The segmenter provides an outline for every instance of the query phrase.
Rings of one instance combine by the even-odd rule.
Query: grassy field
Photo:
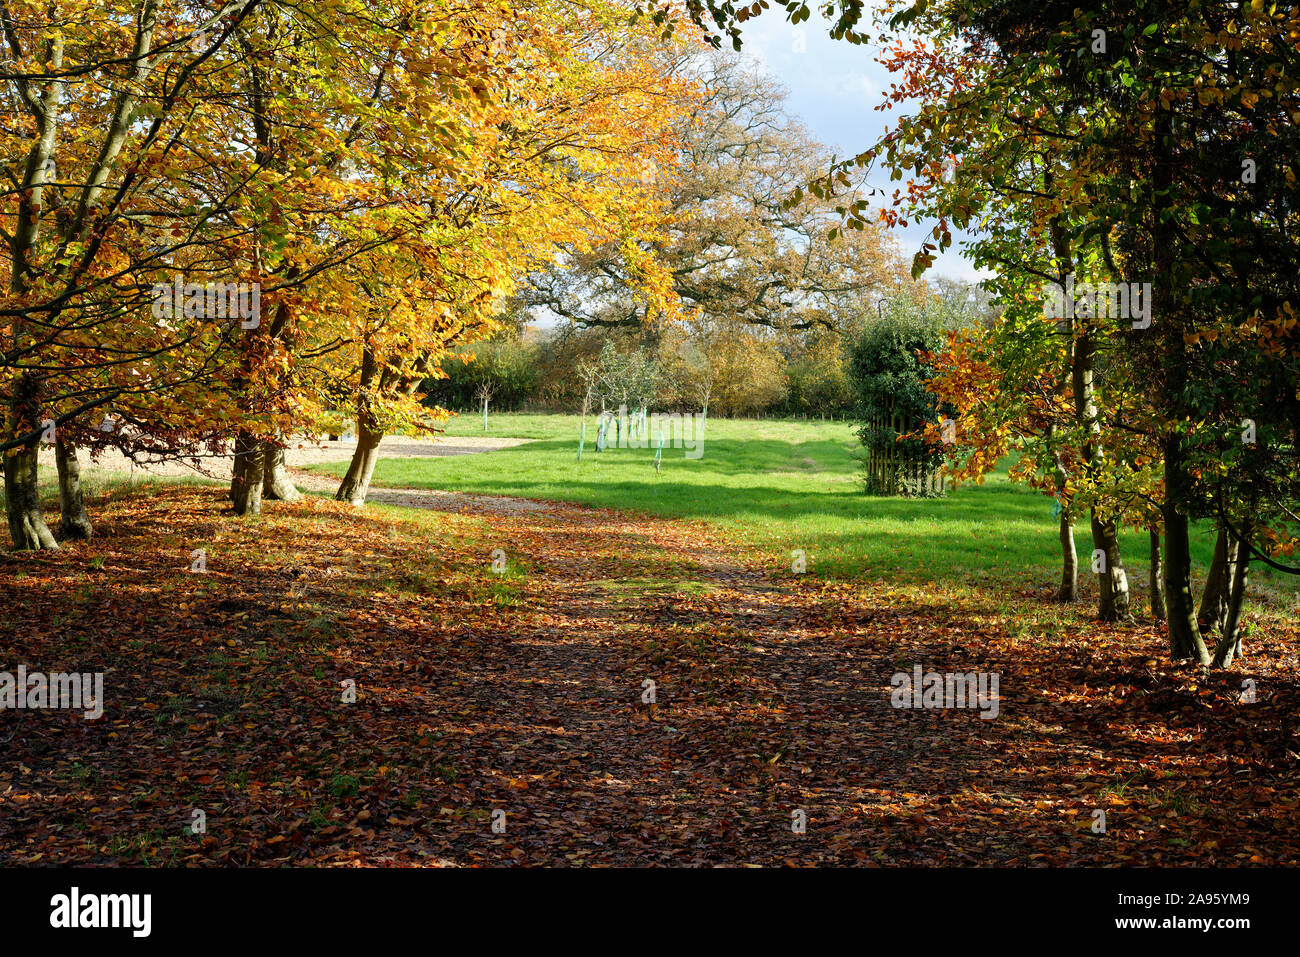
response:
[[[941,500],[908,500],[864,496],[859,480],[858,443],[849,422],[711,419],[700,458],[688,458],[684,449],[665,448],[659,475],[653,468],[653,450],[624,448],[595,452],[594,421],[589,417],[584,457],[577,463],[578,417],[573,415],[499,414],[490,416],[487,434],[535,439],[523,446],[482,455],[428,459],[382,460],[375,471],[375,484],[567,501],[663,517],[705,520],[776,567],[789,565],[794,549],[806,552],[808,571],[827,578],[877,578],[912,584],[928,582],[1031,585],[1049,591],[1059,575],[1059,555],[1051,499],[1011,483],[1002,467],[981,486],[963,486]],[[1122,537],[1126,563],[1135,593],[1144,594],[1147,574],[1147,533],[1133,530]],[[1275,605],[1294,605],[1294,584],[1257,568],[1252,589]],[[485,435],[481,417],[466,414],[448,422],[447,435]],[[1208,563],[1214,542],[1208,529],[1198,529],[1194,544],[1199,575]],[[1075,533],[1085,573],[1091,544],[1084,526]],[[341,477],[346,464],[321,465],[318,470]],[[1081,582],[1089,589],[1091,576],[1083,574]]]

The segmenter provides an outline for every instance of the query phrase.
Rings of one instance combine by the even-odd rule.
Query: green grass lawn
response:
[[[911,584],[929,582],[1052,586],[1059,578],[1059,551],[1051,499],[1008,481],[1005,467],[990,475],[983,486],[965,486],[936,501],[868,497],[862,493],[856,456],[860,447],[849,422],[710,419],[701,458],[688,459],[683,449],[665,448],[659,475],[653,468],[653,449],[612,448],[596,453],[594,420],[589,416],[583,461],[577,463],[578,417],[573,415],[493,414],[484,434],[481,417],[467,414],[450,420],[445,434],[515,436],[536,440],[511,449],[462,457],[381,460],[375,471],[375,484],[556,500],[708,522],[776,567],[790,565],[792,550],[804,550],[809,572],[829,578],[871,577]],[[1147,535],[1141,530],[1124,534],[1123,547],[1132,588],[1144,593],[1147,573]],[[1292,604],[1296,594],[1293,580],[1256,567],[1252,591]],[[1209,561],[1214,543],[1210,530],[1201,528],[1193,543],[1200,575]],[[1085,586],[1089,587],[1090,538],[1084,524],[1075,531]],[[318,470],[341,477],[346,463],[322,465]]]

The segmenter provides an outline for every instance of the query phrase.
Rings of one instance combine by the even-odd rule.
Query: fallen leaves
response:
[[[317,499],[272,508],[256,523],[222,518],[219,491],[169,486],[104,505],[115,531],[92,546],[104,568],[86,569],[85,548],[0,558],[4,660],[52,670],[106,670],[105,718],[92,723],[58,712],[0,712],[0,860],[9,863],[576,865],[1272,864],[1296,862],[1300,845],[1300,789],[1295,770],[1296,635],[1261,630],[1244,671],[1210,673],[1164,664],[1156,628],[1098,626],[1070,610],[1050,637],[1025,633],[978,598],[889,584],[776,579],[700,527],[566,506],[494,513],[484,498],[469,517],[433,510],[371,514]],[[889,675],[913,667],[1001,674],[1001,715],[989,722],[973,711],[891,708]],[[509,554],[515,600],[501,606],[488,556],[498,546]],[[216,540],[204,576],[189,573],[189,551]],[[1257,682],[1257,703],[1239,701],[1244,676]],[[207,833],[189,831],[192,810],[206,812]],[[791,833],[792,811],[806,812],[807,833]],[[1107,812],[1106,833],[1091,832],[1096,809]],[[296,602],[284,603],[287,588],[310,582]],[[340,700],[344,682],[355,682],[355,704]],[[493,812],[504,811],[505,832],[493,832]]]

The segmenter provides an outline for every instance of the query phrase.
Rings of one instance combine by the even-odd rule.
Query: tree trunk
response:
[[[61,516],[58,538],[62,540],[72,539],[90,541],[93,529],[90,518],[85,508],[80,479],[80,466],[76,446],[71,442],[61,438],[56,440],[56,461],[59,483],[59,495]]]
[[[230,495],[236,515],[260,514],[264,488],[268,488],[265,449],[265,443],[249,432],[241,430],[236,434]],[[282,300],[277,305],[269,323],[261,323],[243,339],[243,353],[239,373],[233,382],[235,394],[246,394],[259,362],[258,356],[266,345],[282,340],[293,319],[288,300]],[[285,275],[286,280],[294,280],[302,273],[299,264],[291,264]],[[245,411],[258,411],[246,407],[241,403]]]
[[[1177,226],[1174,218],[1163,215],[1172,201],[1173,163],[1155,163],[1152,173],[1154,203],[1152,241],[1154,275],[1164,279],[1154,284],[1152,314],[1160,316],[1160,359],[1164,369],[1163,414],[1168,423],[1161,438],[1164,456],[1164,500],[1162,510],[1165,544],[1164,574],[1168,640],[1173,661],[1192,659],[1205,666],[1212,660],[1198,625],[1190,578],[1189,507],[1193,499],[1191,478],[1184,460],[1183,442],[1178,423],[1186,411],[1181,391],[1189,378],[1186,345],[1174,296],[1179,271]],[[1172,113],[1156,119],[1157,149],[1171,150],[1173,137]],[[1134,336],[1138,343],[1155,338],[1155,329]]]
[[[1102,521],[1094,508],[1090,513],[1090,520],[1094,549],[1105,554],[1104,564],[1098,573],[1099,593],[1098,618],[1105,622],[1124,621],[1131,618],[1129,589],[1126,573],[1123,567],[1118,538],[1118,524],[1113,520]]]
[[[1061,544],[1062,558],[1062,573],[1060,586],[1056,596],[1058,601],[1072,603],[1078,600],[1078,559],[1074,533],[1074,518],[1070,510],[1063,502],[1068,476],[1062,460],[1060,450],[1055,448],[1055,421],[1049,421],[1047,433],[1048,445],[1054,449],[1055,465],[1054,469],[1055,499],[1060,510],[1058,535]]]
[[[1238,555],[1238,542],[1229,535],[1227,528],[1219,528],[1215,549],[1197,614],[1198,624],[1203,634],[1214,632],[1222,634],[1226,622],[1230,600],[1231,586]]]
[[[1094,382],[1096,342],[1091,332],[1086,329],[1076,337],[1071,360],[1071,375],[1076,419],[1087,435],[1083,450],[1085,468],[1090,475],[1097,476],[1104,467],[1101,439],[1101,423]],[[1090,522],[1095,555],[1099,551],[1104,555],[1104,562],[1098,571],[1098,619],[1104,622],[1124,621],[1131,617],[1128,584],[1119,546],[1117,521],[1101,518],[1096,508],[1091,508]]]
[[[1172,432],[1165,436],[1165,501],[1162,507],[1165,536],[1164,579],[1168,618],[1167,625],[1171,657],[1175,660],[1193,659],[1204,665],[1210,663],[1211,658],[1196,620],[1196,610],[1191,588],[1190,567],[1189,524],[1187,516],[1179,511],[1178,503],[1186,498],[1190,477],[1185,474],[1182,461],[1181,438]]]
[[[364,504],[375,465],[378,460],[378,450],[382,437],[382,431],[378,427],[371,404],[371,396],[380,379],[378,364],[373,351],[368,344],[363,350],[357,416],[357,443],[349,467],[335,495],[336,500],[345,501],[359,507]]]
[[[357,443],[347,472],[340,485],[335,497],[338,501],[346,501],[358,507],[364,505],[375,466],[379,458],[378,452],[382,437],[382,432],[371,429],[359,423]]]
[[[1063,602],[1075,602],[1078,597],[1078,559],[1074,534],[1073,520],[1063,508],[1060,518],[1059,531],[1062,554],[1062,574],[1060,586],[1057,593],[1057,600]]]
[[[38,444],[34,443],[29,447],[21,447],[12,455],[4,455],[4,470],[6,511],[12,540],[15,550],[58,549],[58,544],[42,517],[38,488]]]
[[[1166,620],[1166,607],[1164,595],[1164,574],[1162,565],[1161,542],[1160,532],[1153,528],[1149,533],[1150,553],[1149,576],[1149,597],[1150,609],[1152,618],[1158,621]]]
[[[235,462],[231,488],[231,497],[236,515],[260,514],[263,485],[263,451],[259,440],[249,433],[241,431],[236,438],[234,450]]]
[[[285,465],[285,450],[280,444],[268,440],[261,443],[263,462],[263,498],[288,502],[298,501],[302,497],[289,477]]]
[[[1229,668],[1235,658],[1241,654],[1241,645],[1239,633],[1240,617],[1246,591],[1250,554],[1244,543],[1233,540],[1230,547],[1236,552],[1236,559],[1232,564],[1232,575],[1226,613],[1221,635],[1214,656],[1214,664],[1218,667]],[[1243,529],[1243,535],[1250,534]]]
[[[228,489],[228,497],[232,503],[236,500],[236,491],[243,484],[244,461],[236,452],[232,452],[233,457],[232,466],[232,475],[230,485]],[[238,445],[238,439],[236,439],[235,446],[237,451]]]

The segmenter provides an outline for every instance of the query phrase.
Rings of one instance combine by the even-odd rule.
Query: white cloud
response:
[[[819,71],[810,78],[813,87],[828,96],[854,100],[871,100],[873,104],[880,88],[863,72],[850,72],[838,74],[823,73]]]

